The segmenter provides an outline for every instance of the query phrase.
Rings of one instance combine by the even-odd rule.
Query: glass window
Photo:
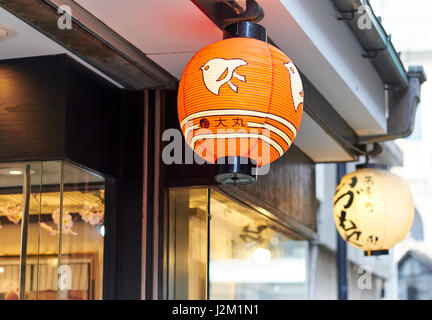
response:
[[[37,273],[37,269],[26,266],[26,261],[30,260],[38,255],[39,247],[39,231],[37,225],[40,218],[40,214],[41,210],[40,205],[42,164],[39,162],[35,163],[16,163],[0,164],[0,280],[0,299],[7,300],[16,300],[20,298],[20,290],[22,293],[21,299],[35,299],[37,283],[31,280]],[[24,201],[28,204],[27,211],[29,214],[25,224],[27,241],[25,241],[24,254],[21,255],[22,244],[21,246],[23,223],[22,214],[24,210],[23,205]],[[28,167],[29,185],[24,182],[24,173]],[[52,244],[51,249],[54,254],[57,250],[58,242]],[[25,195],[28,189],[28,199]]]
[[[14,163],[0,164],[0,240],[2,244],[0,248],[0,299],[75,299],[82,300],[102,298],[102,273],[104,229],[103,225],[104,211],[104,179],[73,165],[60,161]],[[25,175],[31,184],[27,202],[26,181]]]
[[[235,201],[216,191],[212,191],[210,206],[211,217],[210,224],[210,265],[209,275],[210,299],[256,299],[260,300],[269,299],[306,299],[306,241],[295,241],[289,238],[278,225],[248,206]]]
[[[208,234],[207,230],[208,222],[208,189],[174,189],[169,191],[169,199],[171,228],[169,233],[170,253],[168,260],[169,266],[169,288],[168,293],[170,299],[206,299],[207,295],[207,280]]]
[[[60,236],[59,278],[58,289],[59,299],[85,300],[102,299],[104,227],[103,223],[105,210],[104,199],[104,180],[99,176],[90,173],[68,163],[64,163],[63,175],[64,187],[62,200],[63,206],[62,232]],[[53,213],[53,222],[55,223],[55,217]]]
[[[168,265],[168,299],[306,299],[306,241],[294,241],[283,228],[254,209],[215,190],[209,189],[171,189],[169,195],[170,221]]]

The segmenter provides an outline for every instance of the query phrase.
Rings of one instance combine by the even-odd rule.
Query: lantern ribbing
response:
[[[178,115],[182,131],[189,146],[204,159],[211,163],[216,163],[219,158],[239,157],[247,158],[261,166],[271,163],[283,155],[291,145],[299,129],[303,108],[303,89],[299,72],[289,58],[280,50],[266,42],[251,38],[242,37],[225,39],[209,45],[198,52],[190,61],[185,69],[179,85],[178,102]]]

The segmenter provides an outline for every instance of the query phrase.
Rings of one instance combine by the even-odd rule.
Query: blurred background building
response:
[[[396,167],[392,170],[407,180],[412,190],[417,211],[415,220],[409,236],[399,245],[395,249],[395,256],[399,261],[399,274],[400,278],[399,289],[399,295],[401,299],[414,298],[430,298],[432,288],[429,284],[429,293],[412,295],[408,293],[414,287],[406,286],[404,278],[409,273],[413,276],[423,272],[430,272],[430,257],[432,257],[432,217],[431,213],[432,201],[432,128],[430,123],[432,116],[432,82],[426,82],[423,87],[421,103],[417,111],[414,133],[409,137],[395,141],[403,152],[404,162],[403,167]],[[432,13],[432,0],[417,0],[408,2],[401,0],[370,0],[376,14],[382,18],[382,23],[390,35],[392,41],[396,48],[401,54],[401,58],[405,65],[420,64],[424,66],[427,75],[432,75]],[[420,268],[407,270],[407,265],[413,259],[424,266]],[[420,286],[425,283],[418,278],[418,285]]]

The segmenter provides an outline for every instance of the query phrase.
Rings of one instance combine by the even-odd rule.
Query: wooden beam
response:
[[[61,1],[62,4],[66,4],[71,7],[73,15],[73,22],[72,29],[61,30],[58,25],[57,5],[60,1],[24,0],[0,0],[0,6],[71,52],[125,87],[131,89],[139,89],[164,86],[172,89],[178,81],[165,70],[150,59],[143,53],[81,7],[73,1]]]

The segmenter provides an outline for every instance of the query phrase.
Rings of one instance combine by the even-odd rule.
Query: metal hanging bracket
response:
[[[198,8],[200,8],[218,27],[222,29],[231,24],[244,21],[253,22],[258,22],[262,20],[264,16],[264,11],[260,5],[254,0],[246,0],[246,8],[244,8],[238,4],[238,1],[232,0],[192,0]]]
[[[337,20],[342,21],[350,21],[354,20],[355,16],[355,14],[359,11],[357,10],[343,10],[345,11],[340,11],[341,15],[342,16],[336,16]],[[344,15],[349,15],[348,17]]]
[[[361,55],[365,58],[370,59],[376,59],[379,52],[385,51],[387,49],[385,48],[380,48],[376,49],[365,49],[365,53]]]
[[[358,155],[362,155],[368,157],[375,157],[382,153],[383,149],[381,145],[378,143],[374,142],[372,143],[364,143],[358,144],[354,147],[356,147],[355,153],[356,151]]]
[[[242,11],[243,10],[235,11],[234,9],[235,15],[229,12],[229,10],[224,12],[225,16],[224,17],[224,25],[226,26],[233,23],[245,21],[252,22],[258,22],[262,20],[264,16],[264,12],[261,6],[254,0],[246,0],[246,9]]]

